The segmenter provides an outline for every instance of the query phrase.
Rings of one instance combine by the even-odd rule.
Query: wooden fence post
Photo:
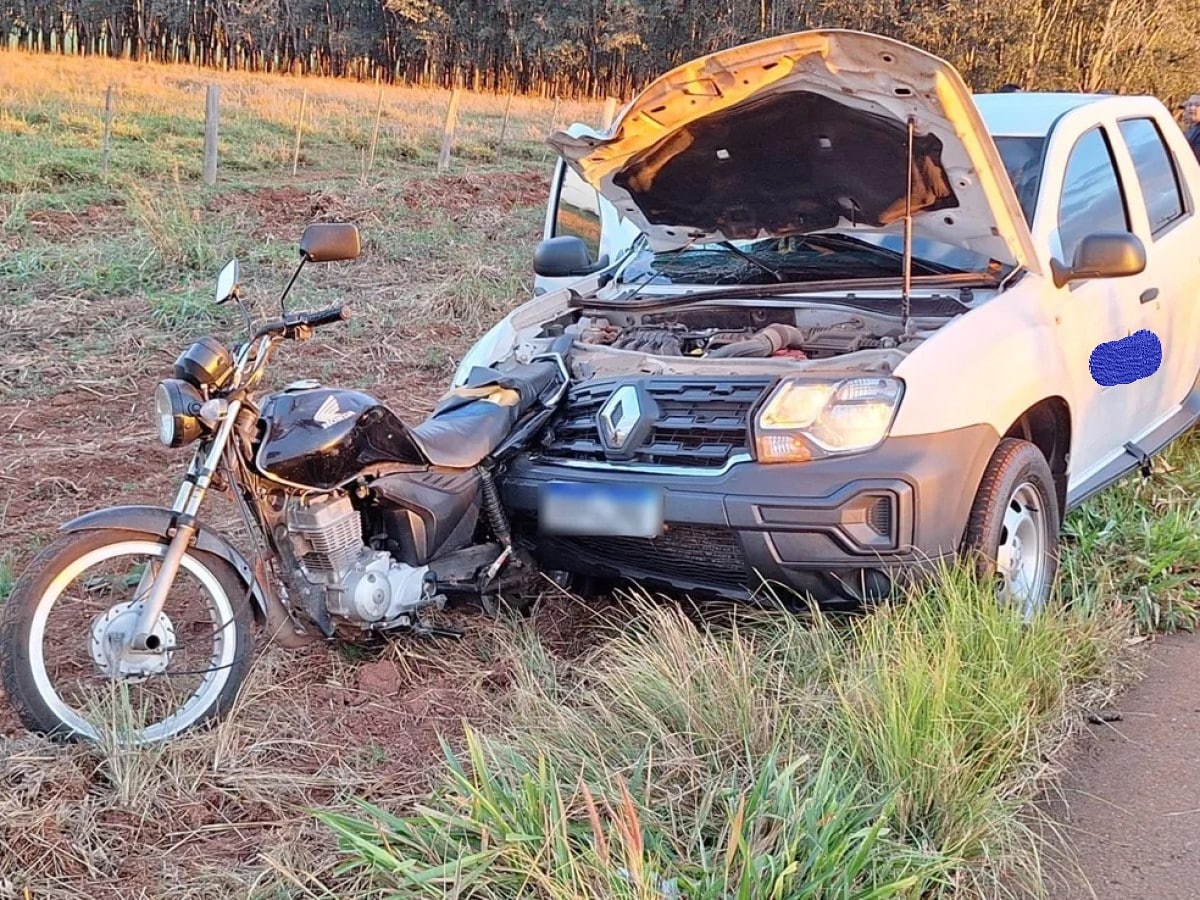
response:
[[[102,149],[102,168],[103,176],[107,178],[110,167],[111,133],[113,109],[113,87],[110,83],[106,89],[104,109],[104,115]]]
[[[508,128],[512,103],[515,94],[510,92],[505,108],[501,131],[497,143],[495,153],[497,159],[499,158],[501,149],[505,139]]]
[[[442,135],[441,144],[437,167],[439,173],[446,171],[449,167],[454,133],[456,125],[458,103],[460,98],[460,89],[456,87],[452,91]]]
[[[369,156],[364,175],[364,179],[370,172],[373,167],[379,134],[384,95],[384,91],[381,84],[379,91],[377,106],[369,151]],[[378,81],[378,72],[376,75]]]
[[[217,85],[211,84],[207,86],[206,103],[204,154],[204,182],[210,186],[215,185],[217,176],[218,150],[219,90]]]
[[[603,130],[607,130],[612,124],[616,111],[617,99],[612,97],[606,97],[603,109],[601,125]]]
[[[298,169],[298,162],[301,144],[301,139],[307,96],[307,89],[304,89],[297,123],[294,147],[292,176],[296,177]]]

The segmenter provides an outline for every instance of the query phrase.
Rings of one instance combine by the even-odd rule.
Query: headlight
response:
[[[168,379],[159,383],[155,390],[155,410],[159,440],[168,447],[181,447],[197,439],[205,430],[198,416],[204,401],[198,390],[190,384],[180,379]]]
[[[841,380],[784,380],[775,389],[757,415],[754,428],[756,458],[761,462],[800,462],[831,455],[869,450],[879,445],[887,435],[897,412],[903,392],[903,382],[891,377],[862,376]]]
[[[186,348],[175,361],[173,373],[176,379],[180,379],[197,388],[220,388],[232,373],[235,365],[232,354],[224,344],[212,337],[204,337]]]

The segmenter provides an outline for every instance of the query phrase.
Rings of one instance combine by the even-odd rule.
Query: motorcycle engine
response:
[[[286,518],[288,536],[304,577],[311,584],[324,589],[326,607],[331,614],[367,627],[397,623],[423,607],[432,586],[428,583],[433,577],[427,566],[413,567],[397,561],[387,552],[374,550],[364,544],[361,515],[345,494],[308,499],[289,499]]]

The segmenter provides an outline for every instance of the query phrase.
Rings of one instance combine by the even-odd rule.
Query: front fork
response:
[[[162,650],[154,633],[167,598],[183,559],[198,530],[196,515],[222,458],[241,407],[241,401],[235,400],[230,403],[207,454],[194,456],[186,478],[179,490],[172,506],[174,513],[174,532],[163,558],[157,566],[148,565],[139,582],[135,597],[145,597],[138,602],[138,615],[134,633],[130,639],[130,648],[135,651],[154,652]]]

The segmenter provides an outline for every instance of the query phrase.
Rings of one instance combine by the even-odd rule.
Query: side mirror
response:
[[[360,256],[360,242],[358,229],[353,224],[343,223],[320,223],[307,226],[301,238],[299,249],[301,255],[306,261],[318,263],[352,260]]]
[[[1146,253],[1144,245],[1136,235],[1128,232],[1104,232],[1091,234],[1084,237],[1076,249],[1074,260],[1069,268],[1056,261],[1052,261],[1051,268],[1056,287],[1062,287],[1072,281],[1088,279],[1124,277],[1139,274],[1146,269]]]
[[[600,271],[609,265],[607,254],[595,262],[591,260],[587,246],[583,240],[575,236],[559,236],[542,240],[535,250],[533,270],[538,276],[556,278],[560,277],[585,276]]]
[[[240,277],[240,267],[237,259],[233,259],[222,269],[218,276],[215,299],[216,304],[223,304],[237,295]]]

